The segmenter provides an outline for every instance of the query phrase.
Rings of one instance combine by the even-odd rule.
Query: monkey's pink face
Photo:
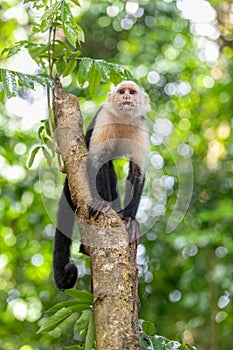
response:
[[[115,93],[114,99],[121,111],[126,113],[126,114],[130,113],[134,111],[138,103],[138,93],[139,93],[138,89],[134,86],[129,86],[121,85],[123,86],[119,86]]]

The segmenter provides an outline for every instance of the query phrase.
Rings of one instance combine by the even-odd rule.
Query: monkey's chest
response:
[[[92,138],[91,142],[96,145],[98,145],[101,143],[108,141],[117,140],[121,141],[126,140],[131,140],[139,143],[142,138],[143,130],[133,125],[127,124],[114,123],[114,124],[101,125],[96,127],[93,132]]]
[[[107,160],[125,157],[134,161],[139,164],[141,168],[145,167],[149,145],[148,135],[148,131],[142,128],[137,127],[133,125],[116,123],[114,124],[108,124],[97,126],[94,130],[91,138],[90,149],[92,153],[96,163],[104,158],[103,164]]]

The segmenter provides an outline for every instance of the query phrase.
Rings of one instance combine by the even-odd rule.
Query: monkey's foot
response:
[[[92,217],[95,219],[93,220],[97,220],[101,212],[105,209],[105,213],[107,213],[111,208],[110,204],[104,200],[92,199],[89,204],[88,213],[89,211],[89,218]]]
[[[124,217],[123,215],[123,211],[122,211],[118,213],[123,221],[124,221],[126,228],[128,232],[129,238],[129,243],[131,243],[136,240],[137,242],[137,244],[139,244],[141,239],[141,232],[140,227],[138,221],[134,218],[128,217]]]

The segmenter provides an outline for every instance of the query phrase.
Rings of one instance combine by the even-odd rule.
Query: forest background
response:
[[[142,84],[150,97],[152,109],[148,122],[151,134],[151,154],[145,189],[140,208],[138,218],[142,225],[143,237],[138,250],[139,290],[141,304],[140,318],[154,322],[158,334],[194,345],[200,350],[229,350],[232,346],[233,310],[232,302],[233,288],[233,247],[232,234],[233,212],[233,134],[232,130],[233,90],[233,6],[231,1],[143,0],[138,2],[126,1],[80,1],[81,7],[70,4],[73,15],[84,30],[86,41],[81,44],[81,57],[106,60],[126,67]],[[6,350],[60,349],[73,342],[72,326],[61,327],[50,334],[36,335],[44,311],[58,301],[66,300],[67,296],[55,289],[52,274],[52,251],[56,210],[64,179],[58,169],[56,158],[48,165],[48,155],[41,145],[42,139],[38,137],[43,120],[47,118],[46,88],[36,83],[34,91],[21,87],[18,95],[7,99],[2,89],[0,93],[0,176],[1,180],[0,199],[0,348]],[[32,24],[36,23],[40,14],[39,2],[24,2],[13,0],[2,0],[0,8],[0,50],[15,46],[15,55],[3,54],[0,68],[8,68],[22,73],[33,74],[38,73],[35,50],[33,59],[21,42],[32,37]],[[85,84],[81,87],[76,66],[70,66],[65,73],[67,61],[61,59],[58,66],[64,77],[62,82],[66,90],[79,96],[86,126],[97,109],[104,100],[110,85],[106,76],[94,96]],[[73,255],[79,269],[79,277],[77,288],[89,290],[89,259],[78,252],[78,235],[73,246]],[[125,162],[118,162],[118,172],[123,179],[126,169]],[[30,169],[28,160],[33,149],[39,150]],[[38,42],[47,42],[46,32],[37,36]],[[62,31],[59,39],[63,40]]]

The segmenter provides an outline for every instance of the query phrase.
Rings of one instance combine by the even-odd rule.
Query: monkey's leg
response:
[[[57,220],[56,227],[54,248],[53,255],[53,259],[54,277],[57,288],[62,290],[72,288],[76,282],[77,276],[77,268],[75,264],[69,263],[70,253],[70,247],[72,242],[71,238],[74,224],[74,213],[75,209],[72,202],[68,185],[68,179],[66,178],[64,185],[63,192],[59,202],[59,206],[57,216]]]
[[[115,210],[120,210],[120,203],[118,191],[117,186],[117,178],[114,169],[112,161],[110,161],[101,166],[98,172],[95,179],[94,178],[95,173],[89,164],[88,170],[89,182],[93,198],[89,206],[89,215],[97,219],[99,215],[103,208],[106,208],[107,212],[111,207]]]
[[[128,230],[130,243],[136,239],[138,244],[140,242],[141,234],[140,226],[135,218],[138,208],[143,189],[145,179],[138,165],[131,161],[130,164],[129,174],[127,178],[125,192],[124,209],[119,213],[123,220],[125,221],[127,230]]]
[[[141,171],[140,167],[136,164],[131,161],[130,160],[130,165],[129,174],[127,178],[125,192],[125,196],[123,214],[124,219],[129,217],[134,219],[136,215],[138,208],[143,189],[145,178]]]

